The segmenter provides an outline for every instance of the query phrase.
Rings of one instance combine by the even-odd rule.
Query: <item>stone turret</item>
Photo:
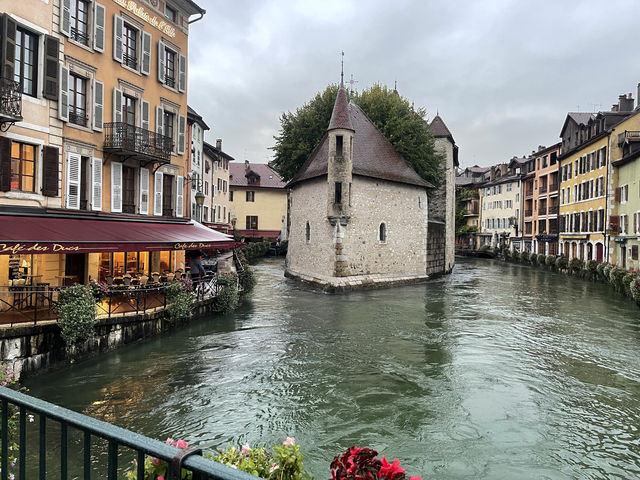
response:
[[[345,88],[342,84],[337,95],[328,129],[328,138],[329,142],[327,176],[328,187],[327,204],[327,215],[332,225],[339,224],[345,225],[349,222],[353,162],[353,136],[355,132],[351,120],[349,110],[350,109]]]

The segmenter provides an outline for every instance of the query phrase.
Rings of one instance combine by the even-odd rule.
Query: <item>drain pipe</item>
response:
[[[188,23],[189,25],[198,21],[201,20],[206,13],[206,10],[202,10],[199,17],[192,20],[189,20]]]

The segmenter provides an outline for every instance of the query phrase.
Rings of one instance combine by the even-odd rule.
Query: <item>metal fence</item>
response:
[[[47,448],[52,440],[51,435],[47,435],[48,424],[55,421],[60,427],[58,442],[60,454],[59,465],[55,466],[61,480],[66,480],[71,476],[89,480],[96,466],[96,456],[92,449],[92,440],[99,439],[106,441],[108,453],[106,467],[93,478],[114,480],[124,473],[118,464],[120,453],[126,449],[136,460],[137,479],[144,479],[144,467],[145,457],[150,456],[168,462],[167,480],[177,480],[182,478],[182,471],[191,472],[193,480],[256,480],[252,475],[203,458],[201,450],[194,448],[182,450],[167,444],[24,394],[4,387],[0,387],[1,417],[1,440],[0,444],[1,462],[0,480],[7,480],[14,474],[18,480],[27,479],[27,460],[36,451],[38,479],[52,478],[54,468],[47,468]],[[69,472],[69,434],[76,431],[82,435],[82,472]],[[27,419],[37,417],[37,441],[27,438]],[[8,449],[14,441],[18,447],[18,452]],[[17,462],[10,462],[9,451],[16,456]],[[12,467],[15,473],[9,471],[11,463],[16,464]],[[16,429],[8,428],[15,423]]]

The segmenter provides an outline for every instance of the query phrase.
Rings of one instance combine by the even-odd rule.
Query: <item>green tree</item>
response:
[[[436,151],[434,139],[425,120],[426,110],[422,108],[414,109],[410,102],[385,86],[377,84],[355,95],[354,101],[387,139],[421,177],[436,186],[440,185],[444,176],[441,154]],[[291,179],[310,155],[325,134],[339,87],[331,85],[293,113],[289,112],[282,115],[280,132],[275,138],[276,142],[272,149],[276,153],[272,165],[286,181]]]
[[[456,199],[455,222],[455,228],[457,234],[462,233],[467,233],[468,229],[466,225],[466,220],[464,217],[466,209],[465,200],[474,196],[474,190],[469,188],[462,187],[457,189],[456,190]]]

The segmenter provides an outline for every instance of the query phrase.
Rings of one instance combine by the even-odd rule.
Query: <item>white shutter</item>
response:
[[[71,6],[71,0],[62,0],[60,3],[60,32],[64,35],[68,37],[70,36],[71,18],[70,12]]]
[[[106,14],[105,7],[98,3],[95,4],[94,15],[95,22],[94,25],[94,50],[100,52],[104,52],[105,32],[105,24]]]
[[[148,214],[149,198],[149,170],[146,168],[140,168],[140,190],[139,213],[146,215]]]
[[[176,176],[176,217],[183,217],[183,182],[184,176]]]
[[[165,46],[162,41],[158,41],[158,79],[160,83],[165,83]]]
[[[145,75],[149,75],[151,66],[151,58],[152,38],[151,34],[147,32],[142,32],[142,58],[141,73]]]
[[[186,69],[187,67],[186,56],[179,54],[179,67],[178,88],[179,92],[185,92],[186,88]]]
[[[63,65],[60,65],[60,78],[58,102],[58,119],[68,122],[69,118],[69,69]]]
[[[163,196],[162,192],[163,180],[163,173],[159,171],[155,173],[154,182],[154,215],[158,216],[162,216],[163,204],[162,206]]]
[[[156,133],[162,135],[164,134],[163,123],[164,112],[162,106],[156,106]]]
[[[140,103],[141,103],[141,125],[142,129],[149,130],[150,128],[149,122],[150,110],[150,106],[149,102],[142,99]]]
[[[104,100],[104,86],[102,82],[94,80],[94,91],[93,114],[93,129],[97,131],[103,131],[103,122]]]
[[[178,115],[178,135],[177,154],[184,154],[185,148],[186,123],[186,117],[182,115]]]
[[[112,122],[123,122],[123,94],[122,90],[120,90],[114,87],[113,92],[113,99],[112,106],[113,104]]]
[[[116,162],[111,162],[111,212],[122,212],[122,163]]]
[[[102,211],[102,159],[93,157],[92,162],[92,196],[91,198],[92,210],[97,211]]]
[[[80,206],[81,160],[81,155],[74,153],[68,153],[66,184],[66,208],[79,210]]]
[[[117,15],[114,15],[113,50],[113,57],[117,62],[122,63],[123,61],[123,29],[124,27],[123,18]]]

